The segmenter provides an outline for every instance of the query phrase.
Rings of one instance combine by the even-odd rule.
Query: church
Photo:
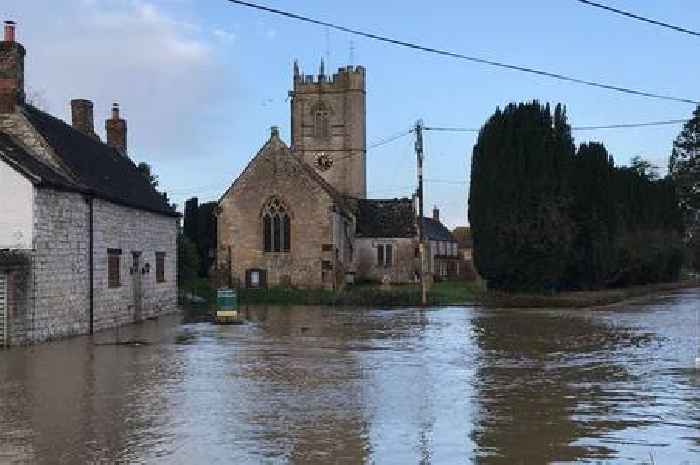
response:
[[[291,106],[291,142],[288,146],[280,137],[279,130],[273,126],[268,140],[219,200],[217,215],[217,268],[222,284],[235,287],[290,287],[339,289],[348,283],[369,281],[396,284],[416,282],[419,271],[417,207],[414,198],[388,199],[367,199],[366,162],[366,69],[361,66],[348,66],[327,77],[322,64],[318,75],[303,75],[295,62]],[[435,236],[425,238],[436,250],[428,256],[430,267],[438,267],[440,261],[457,259],[457,243],[438,218],[422,219],[431,225],[426,232]]]

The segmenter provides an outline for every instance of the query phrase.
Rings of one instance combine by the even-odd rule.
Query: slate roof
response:
[[[23,148],[14,142],[10,136],[0,132],[0,160],[4,161],[12,167],[29,177],[36,183],[63,189],[75,189],[75,183],[52,168],[46,165],[27,153]]]
[[[442,241],[457,242],[454,238],[447,227],[440,222],[432,218],[423,217],[423,223],[424,235],[427,240]]]
[[[357,237],[398,238],[412,238],[417,236],[414,216],[413,203],[410,199],[357,199],[357,224],[356,233]]]
[[[4,148],[5,158],[9,158],[22,170],[37,177],[39,185],[48,185],[90,194],[126,206],[174,216],[178,216],[137,169],[132,160],[121,154],[115,149],[75,129],[66,123],[27,104],[23,109],[24,114],[37,131],[41,134],[67,169],[72,179],[51,166],[47,165],[28,154],[14,143],[4,134],[1,140]]]

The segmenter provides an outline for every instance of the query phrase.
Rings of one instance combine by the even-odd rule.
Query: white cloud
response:
[[[215,28],[212,30],[212,34],[219,39],[223,41],[230,42],[235,41],[236,37],[236,34],[232,32],[219,28]]]
[[[19,36],[27,49],[27,85],[31,88],[40,89],[52,113],[67,118],[68,101],[72,98],[87,98],[95,101],[96,130],[102,130],[111,102],[119,101],[129,125],[129,146],[136,158],[171,157],[181,155],[199,139],[204,140],[205,135],[192,132],[195,127],[205,129],[204,125],[193,124],[211,101],[219,100],[223,79],[221,67],[216,63],[213,36],[196,23],[174,17],[150,0],[67,0],[42,6],[23,0],[9,0],[21,18]]]

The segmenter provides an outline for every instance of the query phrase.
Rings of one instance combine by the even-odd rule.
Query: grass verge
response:
[[[312,305],[380,307],[409,306],[419,306],[421,299],[420,288],[416,285],[381,286],[377,285],[355,285],[338,292],[322,289],[273,288],[265,289],[238,289],[239,304],[246,305],[264,304],[271,305]],[[428,301],[432,305],[467,304],[473,303],[479,290],[477,284],[465,282],[441,282],[433,285],[428,294]],[[184,287],[186,292],[203,298],[208,302],[202,306],[213,306],[216,301],[216,290],[212,289],[204,279],[198,279]]]
[[[669,283],[662,283],[616,289],[609,289],[593,291],[586,291],[564,292],[550,295],[530,294],[513,294],[501,292],[488,291],[479,293],[475,298],[482,304],[495,307],[508,308],[573,308],[602,307],[622,303],[626,301],[665,292],[683,289],[700,287],[700,280],[693,279]]]

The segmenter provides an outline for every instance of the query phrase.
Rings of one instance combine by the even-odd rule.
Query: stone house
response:
[[[138,170],[127,154],[127,127],[115,103],[111,119],[106,121],[107,143],[103,143],[95,133],[92,102],[84,100],[72,100],[72,126],[26,103],[24,88],[24,47],[15,40],[15,24],[7,21],[0,47],[0,197],[3,201],[0,205],[0,346],[28,344],[68,336],[84,334],[151,317],[176,309],[177,299],[176,268],[176,241],[178,216]]]
[[[468,261],[472,261],[472,254],[473,242],[471,234],[470,228],[465,226],[460,226],[455,228],[452,232],[453,237],[457,240],[458,244],[458,249],[461,256],[463,260]]]
[[[435,206],[432,218],[423,217],[423,227],[427,248],[427,263],[429,272],[432,274],[435,280],[442,280],[455,279],[461,275],[460,267],[463,266],[463,261],[459,255],[458,247],[458,243],[449,230],[440,220],[439,209]]]
[[[397,283],[417,282],[420,265],[419,258],[415,203],[410,199],[403,199],[373,200],[363,199],[358,201],[358,221],[355,239],[356,254],[353,269],[358,281],[366,281]]]
[[[370,281],[392,283],[415,283],[419,270],[417,226],[418,222],[414,202],[409,199],[366,199],[366,106],[365,67],[342,67],[332,76],[326,76],[323,61],[318,75],[303,75],[295,62],[293,88],[289,94],[291,101],[291,143],[288,147],[280,138],[278,129],[273,128],[269,139],[220,199],[217,215],[217,267],[223,282],[235,286],[255,287],[284,286],[337,289],[349,281]],[[437,261],[444,256],[436,252]],[[436,236],[436,244],[442,240]]]

